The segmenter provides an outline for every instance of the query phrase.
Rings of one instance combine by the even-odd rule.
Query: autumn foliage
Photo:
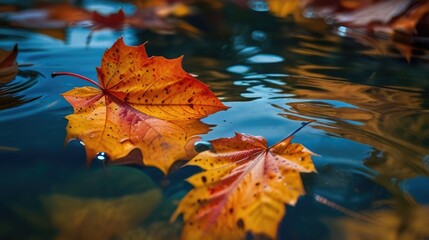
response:
[[[398,34],[410,37],[419,35],[420,36],[428,34],[427,28],[429,25],[429,2],[424,0],[332,0],[328,1],[318,0],[310,0],[300,1],[296,0],[288,1],[269,0],[268,3],[270,10],[275,16],[284,17],[291,14],[299,15],[304,11],[309,11],[313,16],[325,18],[334,23],[352,28],[364,28],[369,32],[382,33],[390,35],[394,35]]]
[[[57,72],[52,76],[67,75],[81,77],[94,84],[100,88],[88,87],[76,88],[63,94],[64,98],[74,107],[74,113],[68,116],[67,136],[66,141],[73,139],[81,139],[85,144],[87,156],[89,162],[100,151],[106,152],[113,161],[125,157],[134,149],[139,149],[143,155],[143,162],[147,165],[156,166],[165,173],[174,162],[181,159],[188,159],[192,157],[195,151],[189,150],[188,145],[192,146],[197,139],[196,135],[208,132],[208,126],[202,123],[198,119],[227,108],[218,99],[205,85],[183,70],[181,66],[182,58],[170,59],[155,56],[149,58],[146,53],[144,44],[136,47],[126,46],[120,37],[110,49],[106,50],[102,60],[101,67],[97,69],[99,84],[90,79],[75,74]]]
[[[183,217],[186,224],[183,231],[182,239],[244,239],[246,232],[265,235],[275,240],[277,233],[277,226],[286,212],[284,204],[295,205],[299,197],[305,193],[299,172],[311,172],[315,171],[311,158],[312,152],[299,144],[291,143],[292,135],[269,148],[264,138],[237,133],[233,138],[223,138],[211,141],[213,148],[209,151],[202,152],[187,164],[201,167],[204,171],[187,179],[195,188],[184,197],[172,218],[174,219],[183,212]]]
[[[18,66],[16,62],[17,55],[18,53],[18,48],[16,44],[11,51],[0,49],[0,84],[3,84],[8,82],[14,79],[18,72]]]
[[[199,135],[209,131],[209,127],[198,120],[219,111],[227,109],[207,86],[183,70],[181,66],[182,58],[168,59],[158,56],[148,57],[144,44],[135,47],[125,45],[121,37],[103,54],[101,66],[97,68],[98,82],[77,74],[65,72],[55,72],[53,76],[67,75],[82,78],[98,87],[82,87],[71,90],[63,94],[64,98],[74,107],[74,113],[66,117],[68,120],[66,142],[72,139],[80,139],[84,144],[89,162],[100,152],[105,152],[111,161],[125,158],[131,151],[137,149],[142,153],[144,165],[155,166],[166,174],[175,160],[195,157],[186,164],[201,167],[204,171],[190,177],[188,181],[195,187],[181,202],[171,220],[182,214],[186,223],[182,235],[184,239],[242,239],[247,232],[265,235],[275,239],[278,225],[285,213],[285,204],[294,205],[304,191],[299,172],[311,172],[315,171],[311,158],[312,153],[300,144],[291,143],[292,135],[269,148],[264,138],[237,133],[234,138],[223,138],[211,141],[212,149],[196,155],[193,145]]]
[[[67,116],[65,143],[77,139],[83,143],[88,164],[101,152],[107,155],[106,164],[117,163],[121,164],[136,163],[157,168],[165,175],[169,174],[174,163],[180,160],[186,161],[184,168],[195,167],[200,170],[186,179],[193,188],[177,203],[177,207],[171,217],[170,223],[183,218],[182,239],[246,239],[249,233],[256,237],[276,239],[279,225],[285,215],[287,205],[294,206],[305,191],[301,173],[317,172],[311,158],[316,155],[302,145],[292,142],[293,135],[306,124],[278,143],[268,147],[266,138],[236,132],[234,137],[211,140],[209,150],[197,153],[193,146],[211,127],[200,120],[227,108],[205,84],[182,68],[183,57],[168,59],[161,56],[148,56],[145,43],[138,46],[127,46],[121,37],[102,55],[100,67],[96,67],[97,81],[75,73],[65,72],[54,72],[52,76],[70,76],[80,78],[94,85],[76,88],[61,94],[73,108],[73,113]],[[337,31],[343,30],[344,36],[353,37],[351,32],[363,32],[364,37],[381,35],[390,41],[400,37],[400,42],[414,42],[418,36],[429,36],[429,0],[287,0],[267,0],[268,11],[272,16],[284,18],[293,15],[296,19],[323,18]],[[2,16],[2,21],[13,27],[42,30],[63,29],[70,27],[87,27],[91,32],[88,37],[95,31],[107,28],[116,31],[128,27],[135,29],[149,29],[157,33],[173,33],[180,27],[195,33],[200,31],[179,18],[194,14],[194,7],[187,6],[186,1],[134,1],[135,12],[120,9],[107,15],[66,3],[39,6],[33,9],[25,10],[16,9]],[[97,199],[83,199],[61,195],[54,195],[43,200],[44,204],[51,206],[54,225],[60,230],[59,238],[71,236],[78,238],[114,238],[140,223],[141,215],[147,215],[161,203],[161,191],[157,190],[151,193],[112,199],[108,201]],[[18,49],[16,44],[12,50],[0,50],[0,86],[14,79],[18,72],[17,57]],[[376,218],[389,220],[392,224],[380,225],[388,229],[403,227],[391,212],[381,212]],[[110,228],[100,236],[102,222],[107,219],[118,228]],[[409,60],[411,55],[411,45],[406,45],[401,51]],[[124,206],[114,215],[104,209],[113,209],[119,205]],[[314,81],[308,73],[299,75],[308,82]],[[427,209],[408,209],[423,219],[418,213]],[[237,0],[232,3],[245,2],[245,6],[257,1]],[[88,208],[95,208],[97,217],[88,213]],[[76,231],[77,226],[92,234],[90,235]],[[72,224],[68,219],[82,219],[78,224]],[[396,237],[394,230],[384,235]],[[128,219],[124,220],[117,215],[128,215]],[[233,38],[240,37],[234,29]],[[212,1],[195,1],[204,4]],[[154,205],[144,205],[146,200]],[[365,44],[364,40],[354,38]],[[324,82],[325,87],[330,83]]]
[[[12,26],[41,31],[48,33],[55,37],[61,36],[61,38],[65,37],[64,34],[54,33],[53,31],[67,28],[73,26],[78,26],[90,28],[91,32],[103,29],[120,30],[126,26],[130,26],[136,29],[149,29],[155,32],[163,34],[172,34],[180,30],[197,33],[197,29],[179,18],[192,14],[191,7],[183,3],[177,2],[153,0],[148,1],[136,1],[136,8],[134,12],[126,14],[122,9],[106,14],[93,9],[93,11],[67,3],[42,4],[35,2],[36,6],[31,9],[10,9],[0,16],[0,20],[5,22]],[[1,14],[3,9],[0,9]]]

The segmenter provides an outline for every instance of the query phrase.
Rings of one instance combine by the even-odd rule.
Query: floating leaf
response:
[[[429,13],[429,2],[426,2],[422,1],[422,2],[418,4],[418,5],[411,9],[405,14],[395,21],[393,22],[392,27],[394,30],[407,34],[413,34],[415,33],[417,24],[423,19],[423,17]]]
[[[104,29],[102,28],[121,29],[124,25],[126,16],[125,15],[124,11],[120,8],[117,13],[113,13],[105,16],[100,14],[96,11],[92,12],[91,18],[94,23],[93,30]]]
[[[294,205],[300,195],[304,193],[303,185],[299,172],[311,172],[315,171],[311,158],[312,152],[299,144],[291,143],[292,135],[271,147],[267,147],[266,141],[263,137],[250,136],[238,133],[232,138],[223,138],[211,141],[213,150],[203,152],[192,159],[188,164],[198,166],[207,171],[192,176],[188,180],[195,188],[188,193],[182,200],[171,219],[174,220],[179,214],[183,213],[185,225],[182,235],[182,239],[244,239],[246,231],[258,234],[264,234],[274,239],[277,233],[277,227],[285,213],[285,204]]]
[[[16,44],[11,51],[0,49],[0,84],[4,84],[14,79],[18,72],[18,66],[16,62],[17,55],[18,53],[18,48]]]
[[[80,77],[97,85],[100,89],[89,87],[76,88],[63,94],[65,98],[74,108],[74,114],[67,116],[68,122],[66,141],[76,138],[81,139],[85,144],[88,160],[92,159],[100,151],[106,152],[112,160],[124,157],[133,149],[139,149],[143,154],[143,162],[148,165],[156,166],[166,173],[173,162],[179,159],[188,159],[192,157],[185,147],[198,139],[195,135],[208,132],[209,127],[198,120],[208,115],[227,108],[219,100],[206,86],[181,68],[181,58],[168,60],[162,57],[154,56],[149,58],[146,53],[144,44],[136,47],[126,46],[121,37],[103,55],[101,67],[97,68],[99,84],[90,79],[71,73],[54,73],[53,76],[62,75],[70,75]]]
[[[67,3],[57,4],[49,5],[45,7],[31,9],[8,13],[5,20],[12,25],[15,26],[27,28],[42,29],[53,29],[64,28],[74,23],[88,19],[90,18],[89,14],[86,10],[72,5]]]
[[[381,1],[358,9],[350,13],[343,13],[337,14],[333,17],[339,22],[348,22],[353,25],[360,26],[367,25],[374,22],[384,23],[388,23],[395,17],[401,14],[407,9],[411,2],[411,0],[393,0],[389,1]]]
[[[300,10],[300,8],[299,1],[297,0],[281,1],[283,0],[268,0],[267,2],[270,12],[274,15],[280,17],[287,17],[287,16],[296,12]]]

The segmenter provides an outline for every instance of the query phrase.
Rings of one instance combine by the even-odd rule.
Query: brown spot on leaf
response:
[[[238,228],[243,229],[244,229],[245,225],[244,227],[244,223],[243,219],[239,218],[241,219],[238,219],[236,223]]]

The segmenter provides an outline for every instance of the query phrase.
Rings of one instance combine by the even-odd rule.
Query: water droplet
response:
[[[95,159],[102,161],[105,161],[109,158],[107,153],[103,152],[99,152],[95,157]]]
[[[211,143],[206,141],[198,141],[194,143],[194,147],[197,152],[204,152],[202,151],[210,150],[212,147]]]

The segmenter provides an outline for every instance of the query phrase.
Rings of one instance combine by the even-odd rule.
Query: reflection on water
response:
[[[428,175],[429,171],[422,161],[423,157],[429,153],[429,129],[427,124],[429,120],[429,110],[424,109],[422,95],[418,89],[399,90],[356,84],[337,80],[302,78],[289,78],[288,83],[288,88],[298,99],[308,99],[313,101],[289,103],[284,116],[297,115],[314,119],[318,119],[320,123],[315,127],[334,134],[339,137],[346,138],[372,146],[376,149],[368,158],[365,164],[369,166],[385,177],[407,178],[422,174]],[[353,105],[345,107],[338,106],[329,100],[338,101]]]
[[[205,82],[230,109],[204,119],[204,123],[217,125],[203,139],[232,136],[234,131],[264,136],[273,143],[283,138],[302,121],[317,120],[298,134],[295,139],[322,156],[314,159],[319,174],[303,177],[308,193],[318,193],[357,211],[370,208],[375,201],[387,198],[397,198],[395,191],[405,192],[404,186],[413,190],[413,198],[428,200],[428,196],[423,194],[428,178],[412,181],[418,177],[429,175],[429,70],[426,54],[419,58],[412,57],[409,64],[401,53],[380,41],[341,38],[337,28],[330,32],[322,22],[309,20],[298,24],[289,19],[278,19],[268,15],[266,1],[249,1],[250,10],[228,5],[225,9],[208,13],[192,23],[205,33],[198,38],[182,34],[164,36],[128,27],[119,32],[106,30],[94,33],[91,44],[86,46],[87,30],[75,26],[53,31],[41,31],[0,27],[0,47],[8,48],[17,42],[20,49],[17,63],[32,63],[31,68],[21,70],[13,81],[0,87],[0,177],[0,209],[6,218],[0,218],[0,238],[21,236],[17,229],[24,228],[43,236],[52,236],[54,228],[65,234],[72,228],[89,227],[97,230],[101,222],[95,218],[112,219],[126,217],[133,229],[119,227],[105,232],[109,236],[117,235],[158,239],[178,238],[180,223],[171,227],[167,222],[176,202],[190,189],[182,180],[190,174],[179,169],[166,177],[151,168],[126,168],[122,184],[114,189],[115,195],[91,195],[92,188],[85,183],[76,179],[75,175],[85,169],[85,155],[81,146],[71,144],[65,150],[63,144],[66,122],[63,117],[73,111],[58,94],[86,84],[74,79],[51,80],[50,73],[56,71],[72,71],[96,79],[95,67],[100,65],[102,52],[122,34],[127,45],[136,45],[148,41],[147,48],[150,55],[161,55],[170,58],[184,55],[183,68]],[[308,195],[294,208],[288,208],[288,213],[280,228],[280,239],[330,238],[329,232],[324,226],[326,217],[337,218],[338,211],[322,208]],[[127,180],[134,171],[148,173],[162,189],[165,198],[159,210],[146,219],[137,219],[136,213],[146,214],[143,204],[134,208],[114,206],[127,205],[147,193],[148,189],[132,191],[141,184]],[[68,225],[67,219],[76,219],[82,215],[85,220]],[[113,184],[116,180],[104,178],[105,183]],[[156,206],[157,195],[151,203]],[[309,233],[309,228],[318,230]]]
[[[0,85],[0,110],[7,109],[19,106],[30,102],[35,100],[39,98],[38,96],[31,96],[33,97],[26,96],[26,92],[31,92],[30,88],[37,83],[37,79],[40,75],[40,73],[36,71],[28,70],[21,70],[15,78],[16,79],[4,85]]]
[[[390,205],[391,208],[380,207],[377,209],[361,213],[351,213],[346,215],[354,215],[354,217],[344,217],[340,218],[332,225],[332,229],[337,232],[336,238],[349,240],[360,239],[384,239],[423,240],[429,238],[429,230],[426,224],[428,220],[429,212],[429,206],[417,204],[414,199],[405,195],[400,196],[400,192],[396,199],[392,201],[388,201],[384,203],[379,203],[380,206],[386,205]]]
[[[113,167],[106,170],[100,170],[88,172],[81,172],[77,174],[67,183],[56,183],[52,189],[52,193],[38,196],[33,199],[19,199],[10,204],[14,217],[8,220],[11,224],[8,229],[3,229],[0,233],[4,237],[11,239],[18,237],[22,239],[45,239],[40,233],[42,229],[45,234],[54,235],[53,239],[111,239],[120,237],[134,229],[138,228],[139,224],[150,217],[152,213],[163,203],[162,193],[146,175],[140,171],[119,167]],[[27,223],[27,231],[21,232],[16,227]],[[7,196],[4,201],[11,201]],[[3,227],[5,222],[0,221]]]

